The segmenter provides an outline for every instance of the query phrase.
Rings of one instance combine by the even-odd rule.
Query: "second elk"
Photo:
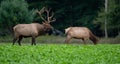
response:
[[[84,43],[85,44],[86,44],[86,40],[90,39],[94,44],[97,44],[98,43],[98,39],[88,28],[84,27],[69,27],[65,29],[65,33],[67,34],[67,37],[65,41],[67,43],[69,43],[72,38],[78,39],[82,39]]]

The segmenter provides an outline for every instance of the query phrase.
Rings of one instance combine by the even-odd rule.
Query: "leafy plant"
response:
[[[20,23],[31,23],[33,20],[34,14],[33,16],[33,11],[29,11],[28,9],[28,5],[26,1],[24,0],[3,0],[0,5],[0,29],[1,33],[6,34],[10,32],[11,30],[12,32],[12,27],[17,24]]]
[[[120,51],[120,45],[101,44],[97,45],[70,45],[60,44],[62,45],[54,44],[43,44],[42,46],[42,44],[35,46],[30,46],[26,45],[20,46],[10,46],[10,44],[1,44],[0,47],[0,63],[5,64],[97,64],[95,63],[102,64],[115,64],[120,63],[120,53],[119,55]]]

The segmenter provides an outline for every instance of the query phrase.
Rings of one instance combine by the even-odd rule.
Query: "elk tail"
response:
[[[89,32],[90,36],[90,40],[92,40],[95,45],[98,43],[99,39],[90,31]]]

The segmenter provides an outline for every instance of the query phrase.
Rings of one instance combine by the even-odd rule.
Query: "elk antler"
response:
[[[46,21],[48,21],[44,19],[42,15],[43,12],[44,14],[45,8],[44,6],[40,11],[38,9],[37,12],[41,18],[42,20]]]
[[[40,16],[42,20],[44,20],[46,22],[50,23],[51,22],[55,21],[57,19],[53,18],[54,14],[52,11],[51,16],[50,15],[51,8],[48,9],[49,8],[44,7],[39,11],[37,10],[37,12]],[[42,13],[46,12],[47,15],[47,20],[46,20],[42,17]],[[53,18],[53,19],[52,19]]]
[[[54,16],[54,12],[52,12],[52,14],[49,18],[50,22],[52,22],[56,21],[56,19],[52,17]],[[53,19],[52,19],[52,18],[53,18]]]

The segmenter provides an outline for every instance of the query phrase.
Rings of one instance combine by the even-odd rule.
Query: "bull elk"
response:
[[[98,40],[98,39],[88,28],[84,27],[70,27],[65,29],[65,33],[67,34],[67,37],[65,41],[66,43],[70,43],[69,42],[72,38],[81,39],[83,40],[84,44],[86,44],[86,40],[91,39],[89,40],[93,41],[94,44],[97,44]]]
[[[49,31],[53,29],[53,28],[50,24],[50,22],[52,22],[56,20],[57,19],[53,18],[54,13],[52,11],[52,14],[50,14],[50,10],[52,10],[45,7],[44,6],[41,10],[37,10],[36,12],[40,17],[43,21],[42,24],[37,23],[25,24],[17,24],[17,25],[13,27],[14,35],[13,44],[13,46],[18,39],[18,44],[21,45],[21,41],[23,38],[24,37],[32,37],[32,41],[31,45],[36,45],[35,40],[35,38],[41,35],[43,35],[47,33]],[[46,14],[47,18],[44,18],[42,14],[42,13],[46,12]]]

